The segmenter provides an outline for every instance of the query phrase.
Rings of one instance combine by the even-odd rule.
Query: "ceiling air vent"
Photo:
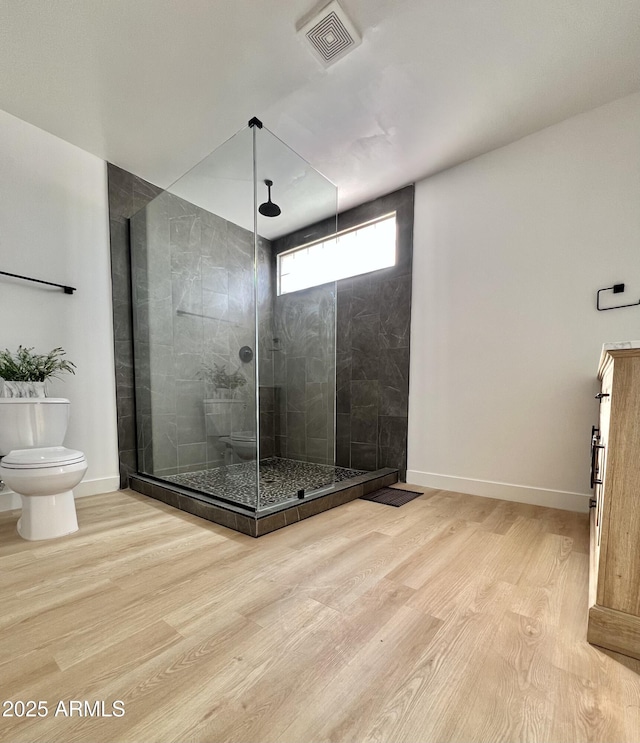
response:
[[[344,56],[361,43],[361,37],[337,1],[333,0],[318,13],[314,13],[310,20],[302,20],[298,28],[299,34],[310,44],[316,58],[325,66],[329,66]]]

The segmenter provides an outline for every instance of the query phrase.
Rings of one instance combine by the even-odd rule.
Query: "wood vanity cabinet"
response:
[[[590,515],[590,568],[588,642],[636,658],[640,658],[640,348],[603,350],[598,376],[601,382],[599,424],[592,430],[592,482],[594,493]]]

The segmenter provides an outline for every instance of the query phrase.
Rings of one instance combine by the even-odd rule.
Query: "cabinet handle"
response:
[[[598,474],[597,451],[599,449],[605,449],[604,445],[598,444],[596,443],[599,439],[595,433],[592,440],[591,453],[590,482],[591,489],[593,489],[596,484],[602,484],[602,480],[596,479],[596,474]]]
[[[610,393],[601,393],[603,392],[599,393],[595,396],[595,399],[601,400],[606,397],[610,397]]]

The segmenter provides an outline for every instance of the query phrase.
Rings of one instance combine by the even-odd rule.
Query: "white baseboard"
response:
[[[5,487],[0,493],[0,512],[13,510],[21,508],[21,501],[19,496]]]
[[[74,490],[74,497],[76,498],[106,493],[119,490],[119,476],[108,477],[82,481]],[[12,491],[5,487],[0,493],[0,512],[22,508],[20,497]]]
[[[406,474],[407,483],[443,490],[547,507],[580,512],[588,512],[590,496],[586,494],[532,487],[496,482],[408,470]]]
[[[120,477],[116,476],[100,478],[92,480],[83,480],[74,490],[74,497],[80,497],[101,494],[117,491],[120,487]]]

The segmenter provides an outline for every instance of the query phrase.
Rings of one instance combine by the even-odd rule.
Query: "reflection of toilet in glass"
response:
[[[253,431],[241,430],[243,423],[246,427],[246,419],[247,405],[245,401],[236,399],[204,399],[206,435],[217,437],[220,444],[224,446],[224,464],[232,464],[238,460],[250,460],[256,458],[256,438]]]
[[[22,514],[17,525],[18,534],[27,540],[39,540],[59,537],[78,531],[78,526],[72,489],[78,485],[86,473],[87,463],[83,452],[62,447],[69,419],[70,404],[68,400],[57,398],[0,398],[0,479],[22,498]]]
[[[220,438],[220,442],[231,448],[234,453],[242,460],[249,460],[256,459],[256,439],[255,434],[251,431],[245,431],[243,432],[231,433],[229,436]]]

